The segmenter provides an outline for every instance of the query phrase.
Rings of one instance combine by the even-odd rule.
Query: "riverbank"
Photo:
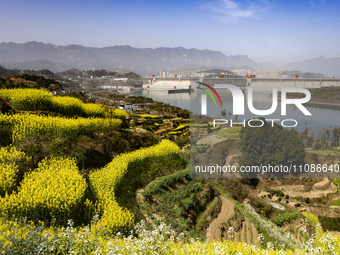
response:
[[[322,99],[311,99],[307,104],[306,102],[306,106],[316,107],[325,108],[340,109],[340,101],[336,100]]]
[[[326,108],[330,107],[339,109],[340,107],[340,88],[338,87],[322,87],[324,88],[309,89],[309,90],[311,94],[311,98],[308,103],[305,104],[308,106],[312,106],[317,107],[319,106],[323,108],[328,107]],[[299,93],[294,93],[290,94],[290,96],[291,97],[299,98],[304,97],[304,95]]]

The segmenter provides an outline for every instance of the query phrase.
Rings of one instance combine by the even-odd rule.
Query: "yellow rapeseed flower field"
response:
[[[50,110],[52,106],[51,101],[53,97],[47,90],[39,89],[0,89],[0,96],[1,96],[9,100],[13,108],[19,110]]]
[[[14,147],[10,146],[8,147],[4,147],[0,148],[0,195],[5,195],[5,192],[10,193],[16,185],[18,172],[19,172],[19,166],[20,162],[24,161],[28,161],[29,159],[25,154],[25,153],[19,151]]]
[[[69,158],[57,157],[58,158],[46,159],[39,163],[39,167],[35,170],[25,176],[17,192],[14,192],[10,195],[6,195],[0,199],[0,214],[8,218],[19,217],[27,217],[36,222],[40,220],[51,223],[62,224],[66,224],[67,220],[78,216],[79,209],[85,199],[85,191],[87,186],[86,181],[81,175],[74,159]]]
[[[0,96],[1,96],[9,100],[13,108],[17,110],[34,110],[51,111],[59,113],[66,115],[77,115],[85,117],[99,117],[104,118],[108,117],[117,118],[122,118],[127,116],[127,112],[119,109],[109,110],[104,107],[98,104],[90,103],[84,103],[80,100],[76,98],[68,96],[54,96],[46,90],[42,89],[30,89],[0,89]]]
[[[148,230],[144,223],[135,223],[134,215],[116,202],[115,188],[122,178],[133,164],[137,164],[143,160],[178,153],[180,147],[167,140],[163,140],[159,144],[117,156],[106,166],[89,174],[89,184],[97,203],[91,202],[86,196],[87,182],[80,173],[75,160],[68,157],[55,157],[41,161],[38,168],[26,174],[19,187],[15,187],[20,163],[29,160],[25,154],[12,146],[0,148],[0,250],[2,254],[185,254],[264,254],[269,255],[280,254],[285,255],[300,254],[340,254],[340,237],[322,230],[317,217],[311,213],[304,212],[306,226],[312,224],[315,231],[297,248],[277,247],[272,243],[264,243],[259,247],[244,243],[225,240],[218,241],[196,240],[185,241],[168,226],[161,224]],[[118,109],[112,110],[96,104],[85,104],[76,98],[68,97],[54,97],[47,90],[29,89],[0,89],[0,96],[7,98],[16,110],[44,110],[73,115],[85,116],[91,118],[68,118],[20,113],[8,115],[0,114],[0,129],[12,131],[13,142],[36,136],[47,135],[55,137],[76,135],[92,131],[106,131],[118,127],[123,121],[119,119],[127,116],[126,112]],[[97,213],[90,226],[74,227],[71,219],[76,219],[87,208]],[[54,223],[65,227],[55,227]],[[131,235],[122,237],[122,233]],[[282,232],[281,238],[286,234]],[[261,218],[263,222],[268,220]],[[292,236],[287,235],[288,240]]]
[[[9,115],[0,114],[0,127],[11,128],[12,132],[12,139],[14,143],[29,137],[40,136],[44,136],[46,135],[58,137],[65,136],[72,136],[94,131],[107,131],[118,128],[122,122],[120,119],[102,118],[67,118],[41,115],[37,115],[26,113],[21,113]]]
[[[234,242],[227,240],[218,241],[198,240],[183,241],[180,236],[176,236],[169,226],[162,223],[154,228],[148,230],[144,224],[138,224],[132,233],[136,236],[131,235],[127,237],[115,236],[103,236],[93,231],[88,227],[73,227],[73,223],[69,221],[68,226],[60,228],[45,227],[44,225],[37,227],[34,223],[23,220],[17,221],[5,221],[0,218],[0,249],[3,254],[123,254],[159,254],[163,255],[170,254],[179,254],[183,255],[192,254],[205,254],[209,255],[222,254],[263,255],[308,255],[331,254],[340,254],[340,237],[328,232],[324,233],[318,225],[316,229],[315,235],[312,235],[303,248],[293,250],[280,247],[275,247],[269,243],[261,247],[240,242]]]
[[[143,148],[129,153],[122,154],[114,158],[112,162],[111,162],[103,168],[89,175],[90,186],[98,201],[97,206],[98,210],[101,214],[101,218],[95,227],[105,231],[116,233],[120,231],[125,232],[132,228],[134,221],[134,215],[126,209],[119,206],[115,198],[115,192],[114,190],[116,185],[124,175],[128,168],[128,164],[131,162],[137,162],[146,158],[168,155],[179,152],[179,146],[168,140],[162,140],[159,144],[147,148]]]

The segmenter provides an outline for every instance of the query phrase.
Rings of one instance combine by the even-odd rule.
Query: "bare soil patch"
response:
[[[284,191],[283,192],[291,197],[295,197],[310,198],[310,199],[317,198],[325,197],[329,195],[336,194],[338,191],[336,186],[327,179],[323,179],[322,181],[315,183],[309,191],[306,191],[305,185],[294,185],[276,186],[275,189],[280,190]]]
[[[210,238],[209,236],[210,241],[215,240],[220,240],[223,234],[221,230],[222,224],[228,222],[228,220],[232,218],[235,212],[233,203],[228,200],[228,199],[221,195],[219,195],[220,198],[222,202],[221,212],[219,214],[217,218],[212,221],[209,227],[210,227]]]
[[[198,141],[197,140],[197,145],[208,145],[212,146],[212,145],[216,144],[225,140],[227,140],[226,138],[216,135],[209,135],[211,136],[207,136],[203,138]]]

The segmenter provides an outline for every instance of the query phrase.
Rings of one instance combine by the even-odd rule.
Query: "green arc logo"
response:
[[[217,97],[218,98],[221,105],[222,107],[223,105],[221,99],[219,95],[215,89],[211,86],[207,84],[201,82],[197,82],[200,84],[205,86],[210,89],[210,90],[214,92],[214,93]],[[204,88],[198,87],[196,88],[199,89],[207,93],[213,100],[215,104],[216,107],[217,105],[216,101],[215,99],[211,92]]]

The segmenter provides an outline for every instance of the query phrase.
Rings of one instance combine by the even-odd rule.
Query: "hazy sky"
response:
[[[0,42],[10,42],[23,43],[29,41],[36,41],[60,45],[79,44],[86,46],[101,47],[119,45],[129,45],[140,48],[173,47],[182,46],[186,48],[208,49],[220,51],[227,55],[245,55],[259,63],[268,61],[282,64],[322,56],[329,58],[340,57],[340,0],[334,0],[194,0],[185,1],[173,0],[141,0],[131,1],[99,0],[95,1],[79,0],[0,0]]]

